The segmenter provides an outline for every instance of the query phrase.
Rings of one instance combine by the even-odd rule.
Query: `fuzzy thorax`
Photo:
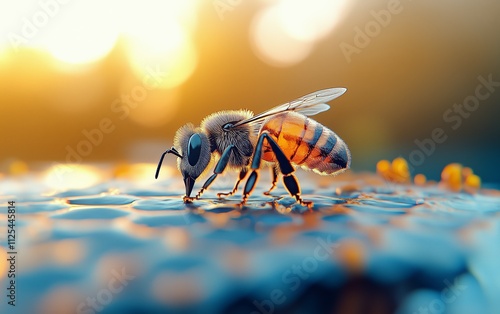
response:
[[[208,136],[210,143],[211,151],[221,155],[228,146],[234,145],[236,149],[231,156],[229,160],[229,166],[235,168],[239,168],[247,166],[252,155],[257,136],[257,132],[252,125],[242,125],[224,130],[224,126],[228,124],[234,124],[238,122],[249,118],[253,116],[253,112],[246,110],[236,110],[232,111],[221,111],[208,116],[201,122],[201,128]]]

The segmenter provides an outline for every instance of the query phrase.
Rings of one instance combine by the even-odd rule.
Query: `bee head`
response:
[[[178,157],[177,164],[179,170],[183,176],[186,196],[190,197],[195,181],[205,170],[210,163],[211,159],[210,144],[208,137],[200,128],[196,128],[191,124],[186,124],[177,131],[174,140],[174,147],[163,153],[157,168],[156,177],[158,177],[159,172],[163,159],[166,154],[171,153]]]

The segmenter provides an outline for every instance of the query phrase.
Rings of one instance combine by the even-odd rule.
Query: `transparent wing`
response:
[[[233,127],[245,124],[257,124],[262,123],[263,120],[271,116],[287,111],[294,111],[303,114],[307,116],[311,116],[327,110],[331,107],[325,103],[340,96],[346,92],[346,88],[329,88],[312,93],[301,97],[297,99],[270,109],[252,117],[234,124]]]

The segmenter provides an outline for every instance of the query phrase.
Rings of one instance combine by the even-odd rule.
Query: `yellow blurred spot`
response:
[[[403,158],[399,157],[393,160],[391,164],[388,160],[382,160],[378,162],[376,167],[377,169],[377,173],[385,179],[392,182],[401,183],[409,183],[411,180],[411,178],[407,161]]]
[[[378,162],[376,166],[377,173],[381,174],[385,174],[386,173],[390,170],[391,166],[390,162],[387,160],[382,160]]]
[[[415,184],[420,186],[425,185],[426,181],[426,176],[422,174],[416,174],[414,178],[414,182]]]
[[[409,180],[410,176],[409,169],[407,161],[403,158],[401,157],[397,157],[399,158],[394,159],[391,165],[392,171],[398,176],[405,180]]]
[[[463,167],[462,172],[462,176],[464,180],[469,176],[473,174],[473,170],[469,167]]]
[[[446,165],[441,174],[441,182],[448,188],[456,192],[460,191],[462,188],[462,165],[461,165],[457,163],[453,163],[448,165]]]
[[[28,173],[29,170],[27,165],[25,162],[17,160],[18,161],[13,161],[9,166],[9,173],[12,175],[20,175]]]
[[[456,163],[452,163],[446,166],[445,166],[441,174],[441,185],[453,191],[458,192],[462,190],[462,189],[469,193],[475,193],[479,189],[481,185],[481,181],[480,177],[474,174],[472,169],[468,167],[464,167],[460,164]]]
[[[464,184],[464,188],[467,192],[472,193],[476,192],[480,187],[481,185],[481,180],[478,175],[471,174],[466,177]]]

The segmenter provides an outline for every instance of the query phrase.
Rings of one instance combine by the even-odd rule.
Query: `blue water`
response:
[[[8,306],[5,292],[9,284],[4,272],[1,279],[3,289],[0,313],[326,313],[444,313],[500,313],[500,269],[500,190],[484,190],[475,195],[449,192],[434,185],[423,187],[389,184],[370,176],[346,176],[319,183],[317,176],[302,175],[304,199],[316,201],[312,211],[296,204],[280,185],[270,197],[262,195],[270,183],[260,184],[245,207],[238,208],[240,193],[221,201],[214,195],[221,190],[207,192],[201,200],[185,205],[182,201],[182,182],[160,181],[156,184],[144,184],[135,180],[109,180],[85,189],[50,192],[24,190],[0,196],[3,203],[14,198],[17,203],[16,307]],[[2,247],[6,249],[6,216],[2,215]]]

